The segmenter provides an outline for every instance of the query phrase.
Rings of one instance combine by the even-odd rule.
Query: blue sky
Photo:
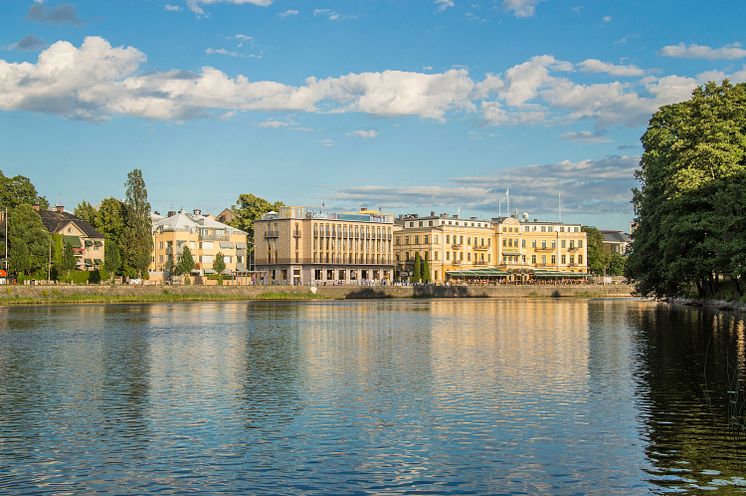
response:
[[[4,2],[0,19],[0,171],[29,176],[45,196],[70,208],[83,199],[95,203],[106,196],[121,196],[126,173],[136,166],[143,170],[154,209],[195,208],[218,212],[244,191],[287,203],[345,209],[367,206],[398,212],[454,211],[485,217],[497,215],[499,202],[510,187],[511,206],[534,217],[556,218],[557,193],[562,191],[564,219],[624,230],[632,216],[630,187],[641,150],[638,140],[650,115],[661,105],[686,99],[695,86],[709,80],[746,81],[746,49],[742,48],[745,2],[504,0],[335,1],[235,0]]]

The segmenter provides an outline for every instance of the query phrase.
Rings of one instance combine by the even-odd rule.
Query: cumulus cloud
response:
[[[646,72],[634,65],[621,65],[604,62],[600,60],[591,58],[583,61],[578,64],[581,71],[592,73],[606,73],[614,76],[627,77],[637,77],[645,75]]]
[[[679,43],[676,45],[669,45],[662,48],[660,52],[663,56],[682,58],[689,58],[715,60],[722,59],[730,60],[739,59],[746,57],[746,50],[736,43],[717,48],[713,48],[705,45]]]
[[[378,136],[379,133],[375,130],[356,130],[347,134],[353,137],[365,139],[372,139]]]
[[[40,2],[35,2],[29,9],[27,15],[27,19],[35,21],[53,23],[69,23],[78,26],[82,25],[74,7],[69,4],[64,4],[54,7],[46,5]]]
[[[510,188],[511,204],[521,210],[539,214],[556,211],[557,205],[557,193],[562,192],[563,211],[570,213],[606,213],[631,212],[631,188],[636,185],[633,173],[639,162],[639,157],[627,156],[611,156],[600,159],[591,159],[575,162],[569,161],[504,169],[492,176],[459,177],[452,179],[448,185],[386,186],[370,185],[346,188],[337,193],[337,200],[350,203],[384,204],[391,208],[421,207],[454,209],[458,207],[487,212],[489,216],[497,214],[497,201],[504,199],[505,188]]]
[[[506,10],[510,11],[516,17],[524,18],[533,16],[535,13],[536,5],[544,0],[503,0],[502,7]]]
[[[5,49],[10,50],[33,51],[41,49],[45,47],[46,43],[42,40],[34,35],[25,36],[15,43],[6,46]]]

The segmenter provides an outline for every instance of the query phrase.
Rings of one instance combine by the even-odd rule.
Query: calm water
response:
[[[262,494],[656,494],[668,492],[746,494],[745,390],[746,342],[744,323],[731,316],[625,300],[411,300],[397,301],[296,303],[224,303],[0,308],[0,494],[180,494],[196,492]]]

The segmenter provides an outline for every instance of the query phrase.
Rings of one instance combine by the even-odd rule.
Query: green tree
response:
[[[609,265],[610,257],[610,253],[604,249],[603,244],[604,237],[602,232],[598,228],[587,226],[583,226],[582,231],[586,233],[587,239],[587,265],[590,272],[597,275],[603,274]]]
[[[124,208],[124,204],[119,200],[113,197],[109,197],[102,200],[93,223],[97,230],[103,234],[107,241],[111,240],[118,242],[121,237],[125,227]]]
[[[644,152],[636,176],[642,185],[634,193],[633,200],[638,228],[632,235],[632,247],[626,266],[626,274],[634,280],[639,294],[660,296],[689,294],[694,287],[701,297],[719,295],[722,281],[732,281],[739,294],[743,293],[743,272],[746,241],[744,234],[746,211],[746,84],[733,85],[725,80],[721,85],[710,83],[696,89],[690,100],[662,107],[652,117],[642,140]]]
[[[264,199],[253,194],[242,194],[238,197],[236,207],[234,211],[236,216],[230,224],[234,227],[248,233],[248,238],[253,241],[254,231],[254,222],[270,211],[277,211],[285,204],[279,201],[272,203]]]
[[[182,252],[179,256],[176,264],[174,267],[174,273],[177,275],[189,275],[195,267],[195,262],[190,249],[188,246],[184,245]]]
[[[422,281],[422,271],[421,260],[419,252],[415,252],[412,280],[413,283],[418,283]]]
[[[222,252],[218,252],[215,256],[212,266],[213,270],[218,274],[218,284],[222,284],[223,280],[223,271],[227,268],[224,259],[224,255]]]
[[[48,202],[44,197],[39,195],[35,187],[28,178],[20,175],[9,177],[5,176],[0,169],[0,208],[6,208],[11,209],[22,204],[33,205],[38,203],[43,208],[48,208]]]
[[[113,240],[106,239],[104,249],[105,254],[104,259],[104,268],[109,277],[113,278],[119,270],[121,266],[121,258],[119,249],[116,242]]]
[[[22,204],[12,209],[9,213],[8,236],[10,265],[19,274],[28,276],[36,274],[37,276],[46,278],[50,246],[50,237],[49,233],[42,223],[40,216],[30,205]]]
[[[74,211],[75,215],[95,227],[96,225],[98,211],[90,203],[86,201],[81,201],[76,207]]]
[[[140,169],[135,169],[129,173],[125,187],[126,198],[124,211],[125,225],[118,244],[121,252],[124,272],[128,277],[144,277],[150,264],[153,245],[150,215],[150,205],[148,199],[146,186]]]
[[[611,253],[609,258],[609,262],[606,271],[607,275],[616,276],[620,276],[625,274],[626,257],[619,253]]]
[[[74,252],[73,248],[69,243],[64,243],[59,268],[66,278],[70,279],[70,274],[76,267],[77,261]]]
[[[428,258],[425,258],[422,264],[422,282],[426,283],[430,283],[431,281],[430,267]]]

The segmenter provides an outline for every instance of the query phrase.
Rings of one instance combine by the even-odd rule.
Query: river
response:
[[[185,494],[199,491],[212,494],[591,494],[616,495],[680,493],[746,494],[746,388],[746,333],[743,322],[733,315],[626,299],[456,299],[325,302],[253,302],[21,307],[0,308],[0,494]]]

